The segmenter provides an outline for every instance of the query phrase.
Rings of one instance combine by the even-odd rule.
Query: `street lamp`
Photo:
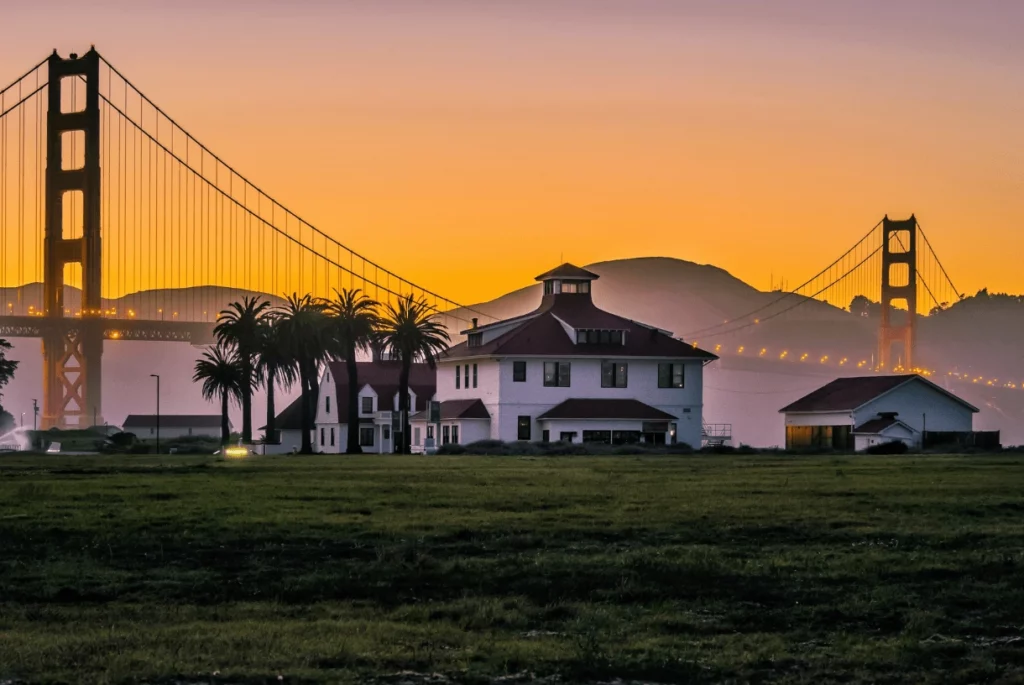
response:
[[[160,376],[157,374],[150,374],[150,376],[156,379],[156,453],[160,454]]]
[[[37,431],[37,419],[39,411],[37,399],[33,399],[33,431]]]

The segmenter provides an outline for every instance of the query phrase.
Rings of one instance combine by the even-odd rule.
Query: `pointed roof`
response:
[[[973,412],[979,412],[977,408],[941,387],[916,374],[868,376],[839,378],[814,391],[779,410],[780,413],[791,412],[826,412],[855,410],[909,382],[919,381],[968,408]]]
[[[441,402],[441,420],[472,419],[491,419],[490,415],[481,399],[456,399]],[[426,411],[420,411],[413,415],[409,420],[424,421],[428,418]]]
[[[564,401],[537,417],[538,420],[578,419],[670,421],[677,420],[675,416],[634,399],[608,399],[572,398]]]
[[[399,378],[401,370],[401,362],[396,360],[379,360],[366,362],[357,362],[357,381],[360,388],[369,385],[378,396],[377,410],[382,411],[393,411],[397,409],[394,398],[399,389]],[[413,363],[410,368],[409,387],[421,402],[430,400],[436,392],[436,372],[426,363]],[[328,362],[328,369],[335,383],[337,416],[340,423],[347,423],[348,401],[348,375],[347,366],[344,361]]]
[[[895,426],[902,426],[910,432],[914,434],[915,430],[907,424],[895,417],[891,416],[880,417],[870,420],[852,430],[852,434],[857,434],[878,435]]]
[[[540,281],[555,279],[597,280],[599,275],[581,268],[569,263],[565,263],[547,272],[536,277],[535,280]]]

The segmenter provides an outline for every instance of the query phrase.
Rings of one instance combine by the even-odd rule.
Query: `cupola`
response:
[[[550,296],[573,295],[581,295],[589,300],[591,293],[591,282],[597,279],[598,275],[571,264],[566,263],[536,277],[536,281],[541,281],[544,285],[544,297]]]

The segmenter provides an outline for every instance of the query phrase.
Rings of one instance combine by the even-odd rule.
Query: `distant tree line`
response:
[[[18,366],[18,362],[6,358],[6,352],[12,349],[12,345],[5,339],[0,339],[0,400],[2,400],[2,389],[11,381]],[[12,429],[14,425],[14,420],[12,415],[4,410],[2,404],[0,404],[0,433],[4,433]]]
[[[298,382],[301,394],[302,454],[313,453],[311,434],[315,427],[318,377],[327,361],[344,360],[348,373],[348,426],[359,425],[357,353],[377,349],[400,361],[399,404],[405,418],[398,452],[410,452],[409,410],[409,378],[412,361],[421,359],[432,367],[451,342],[448,334],[425,299],[410,295],[400,298],[396,304],[376,302],[358,289],[341,289],[332,300],[293,294],[278,308],[257,296],[230,303],[219,315],[214,331],[218,344],[196,361],[193,381],[202,384],[203,398],[220,401],[222,443],[230,441],[228,410],[232,402],[242,407],[242,442],[252,442],[252,394],[260,386],[267,391],[266,442],[277,442],[275,395],[277,386],[290,387]],[[348,430],[346,453],[360,453],[358,430]]]

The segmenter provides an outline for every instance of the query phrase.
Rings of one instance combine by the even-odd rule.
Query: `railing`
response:
[[[21,445],[15,443],[10,444],[0,444],[0,452],[21,451],[22,449]]]
[[[703,423],[702,428],[702,441],[707,445],[723,445],[732,440],[732,424],[713,424]]]

